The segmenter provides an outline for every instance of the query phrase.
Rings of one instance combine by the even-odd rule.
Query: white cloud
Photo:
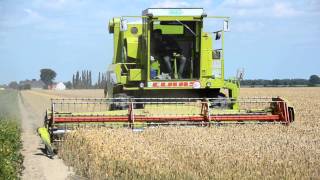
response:
[[[312,15],[319,16],[320,14],[320,0],[307,0],[308,4],[307,8],[306,6],[306,11],[308,11],[310,15]]]
[[[40,12],[30,8],[22,8],[20,9],[14,13],[10,14],[10,16],[5,17],[3,21],[0,21],[0,26],[4,27],[2,28],[0,32],[2,32],[6,29],[15,28],[21,29],[22,28],[31,28],[35,30],[38,30],[48,32],[54,32],[59,31],[65,29],[65,23],[63,19],[55,18],[50,18],[45,15],[40,13]]]
[[[204,0],[198,4],[205,5],[211,5],[212,4],[212,0]],[[197,5],[197,7],[198,7],[198,6]]]
[[[210,7],[211,4],[212,6],[213,0],[207,0],[193,1],[177,0],[165,0],[163,1],[158,1],[154,4],[150,6],[153,8],[172,8],[179,7],[177,8],[194,7],[204,7],[202,8]]]
[[[171,0],[168,0],[164,1],[158,2],[153,5],[152,6],[152,7],[159,8],[167,8],[182,7],[187,7],[191,6],[191,4],[185,1],[175,0],[175,1],[173,0],[169,1]]]
[[[45,19],[45,17],[40,14],[36,11],[28,8],[24,8],[15,14],[11,14],[14,15],[9,17],[9,16],[5,19],[4,24],[7,27],[15,27],[28,25],[40,23],[44,21]]]
[[[234,25],[231,25],[231,29],[234,29],[235,32],[255,32],[260,30],[264,28],[265,26],[265,24],[261,22],[248,21],[244,21],[244,22],[235,23]]]
[[[204,7],[202,8],[206,9],[206,7],[210,7],[212,5],[213,1],[214,0],[207,0],[193,1],[189,2],[184,0],[167,0],[163,1],[159,1],[152,5],[153,8],[172,8],[179,7],[177,8],[192,7]]]
[[[40,8],[55,9],[59,9],[63,7],[66,3],[66,0],[33,0],[33,2],[34,6]]]
[[[278,2],[274,3],[272,10],[273,11],[273,15],[277,17],[289,17],[296,16],[300,14],[301,14],[301,12],[297,10],[293,7],[292,8],[292,4],[281,2]]]
[[[34,0],[33,3],[36,7],[41,8],[43,8],[53,10],[60,10],[69,9],[73,7],[81,6],[87,2],[88,1],[82,0]]]
[[[229,14],[231,16],[237,16],[249,18],[259,18],[263,17],[264,18],[269,17],[273,18],[294,17],[306,14],[307,10],[308,3],[304,1],[300,1],[278,0],[271,0],[267,1],[259,0],[225,0],[212,12],[221,12],[225,14]],[[308,1],[314,1],[310,0]]]
[[[262,3],[260,0],[225,0],[224,2],[223,0],[222,6],[227,7],[236,8],[243,7],[241,8],[246,8],[255,7]]]
[[[26,13],[27,17],[35,20],[42,20],[43,18],[39,13],[33,10],[26,8],[22,10]]]
[[[313,7],[318,10],[320,10],[320,1],[318,0],[308,0],[309,4]]]

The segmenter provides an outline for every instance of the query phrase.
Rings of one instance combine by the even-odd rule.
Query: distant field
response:
[[[44,90],[30,91],[32,92],[39,93],[43,95],[47,95],[47,97],[54,98],[66,98],[70,97],[75,98],[103,98],[104,96],[104,90],[100,89],[91,89],[87,90],[85,89],[83,90],[66,90],[62,91],[56,90]]]
[[[31,107],[35,114],[42,115],[43,117],[46,110],[46,109],[51,107],[50,104],[50,99],[53,98],[102,98],[104,97],[103,92],[103,90],[68,90],[62,91],[42,90],[26,90],[21,92],[24,101],[29,102],[33,102],[28,105]],[[43,118],[35,119],[41,122],[37,123],[40,127],[43,123]]]
[[[233,179],[243,178],[250,179],[316,179],[320,177],[320,93],[320,88],[245,88],[241,90],[241,97],[264,96],[281,96],[287,98],[295,108],[296,114],[296,121],[289,126],[277,125],[238,125],[204,128],[156,128],[137,133],[127,129],[104,129],[80,130],[69,134],[60,154],[67,164],[74,167],[77,174],[94,179],[117,178],[125,178],[148,179],[152,178],[177,179],[210,179],[214,178]],[[89,96],[101,93],[92,91]]]

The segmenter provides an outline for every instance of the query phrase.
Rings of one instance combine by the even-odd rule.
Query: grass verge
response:
[[[23,160],[23,156],[21,155],[20,151],[22,147],[21,138],[21,132],[19,120],[20,119],[17,101],[18,95],[18,91],[0,91],[0,179],[19,179],[23,168],[22,164]]]

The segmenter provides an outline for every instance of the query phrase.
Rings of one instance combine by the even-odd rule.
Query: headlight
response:
[[[199,81],[195,81],[193,85],[193,88],[196,89],[200,89],[201,87],[201,85]]]

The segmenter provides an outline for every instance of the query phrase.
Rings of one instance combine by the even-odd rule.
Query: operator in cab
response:
[[[159,29],[157,29],[152,32],[152,40],[153,50],[152,54],[156,57],[160,59],[164,62],[167,72],[167,74],[168,72],[172,78],[173,76],[173,70],[171,62],[175,57],[177,61],[178,63],[179,61],[178,70],[178,78],[181,79],[183,74],[186,62],[186,58],[182,53],[182,51],[178,44],[172,37],[168,36],[164,36],[162,35],[162,31]]]

